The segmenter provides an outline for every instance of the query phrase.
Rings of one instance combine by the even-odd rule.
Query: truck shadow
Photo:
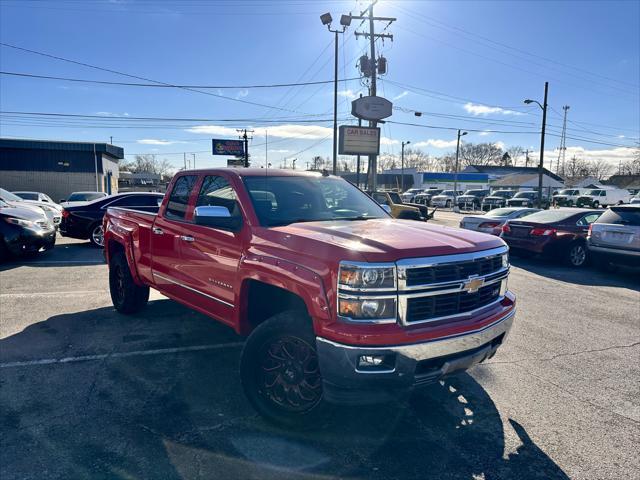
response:
[[[504,423],[490,395],[469,375],[463,374],[415,394],[407,403],[373,407],[336,409],[332,419],[306,431],[283,430],[262,421],[245,401],[238,378],[238,363],[242,339],[223,327],[168,300],[153,301],[140,316],[124,317],[107,308],[55,316],[0,341],[0,453],[2,480],[17,478],[157,478],[323,479],[342,478],[365,479],[411,478],[420,479],[567,479],[561,468],[538,447],[516,419]],[[505,437],[513,447],[506,453]],[[208,345],[208,349],[188,348]]]

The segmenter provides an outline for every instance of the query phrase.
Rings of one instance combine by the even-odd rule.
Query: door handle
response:
[[[152,230],[154,234],[159,235],[163,235],[164,233],[164,231],[160,228],[154,227]]]
[[[183,235],[184,236],[180,236],[180,239],[187,242],[191,242],[190,243],[195,241],[195,238],[191,236],[187,236]]]

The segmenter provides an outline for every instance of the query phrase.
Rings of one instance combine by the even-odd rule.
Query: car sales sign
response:
[[[236,140],[212,139],[213,155],[226,155],[242,157],[244,156],[244,144],[242,140]]]
[[[378,155],[380,148],[380,128],[376,127],[363,127],[343,125],[339,127],[339,154],[344,155]]]

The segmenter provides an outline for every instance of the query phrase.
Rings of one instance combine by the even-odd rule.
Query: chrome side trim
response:
[[[510,312],[491,324],[478,329],[414,344],[393,346],[376,347],[356,346],[346,345],[320,337],[316,337],[316,341],[326,343],[334,347],[366,354],[374,352],[393,352],[416,361],[448,355],[475,348],[484,345],[503,333],[508,333],[512,325],[516,311],[514,307]]]
[[[198,294],[232,308],[234,307],[234,305],[218,298],[188,286],[169,278],[155,272],[152,272],[152,276],[160,278],[168,282],[181,287]]]

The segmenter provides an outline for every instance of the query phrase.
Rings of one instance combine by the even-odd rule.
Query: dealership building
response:
[[[124,158],[123,148],[104,143],[70,142],[0,138],[0,187],[10,191],[36,191],[45,193],[56,201],[67,198],[70,193],[76,191],[98,191],[110,194],[117,193],[119,173],[118,161]]]

